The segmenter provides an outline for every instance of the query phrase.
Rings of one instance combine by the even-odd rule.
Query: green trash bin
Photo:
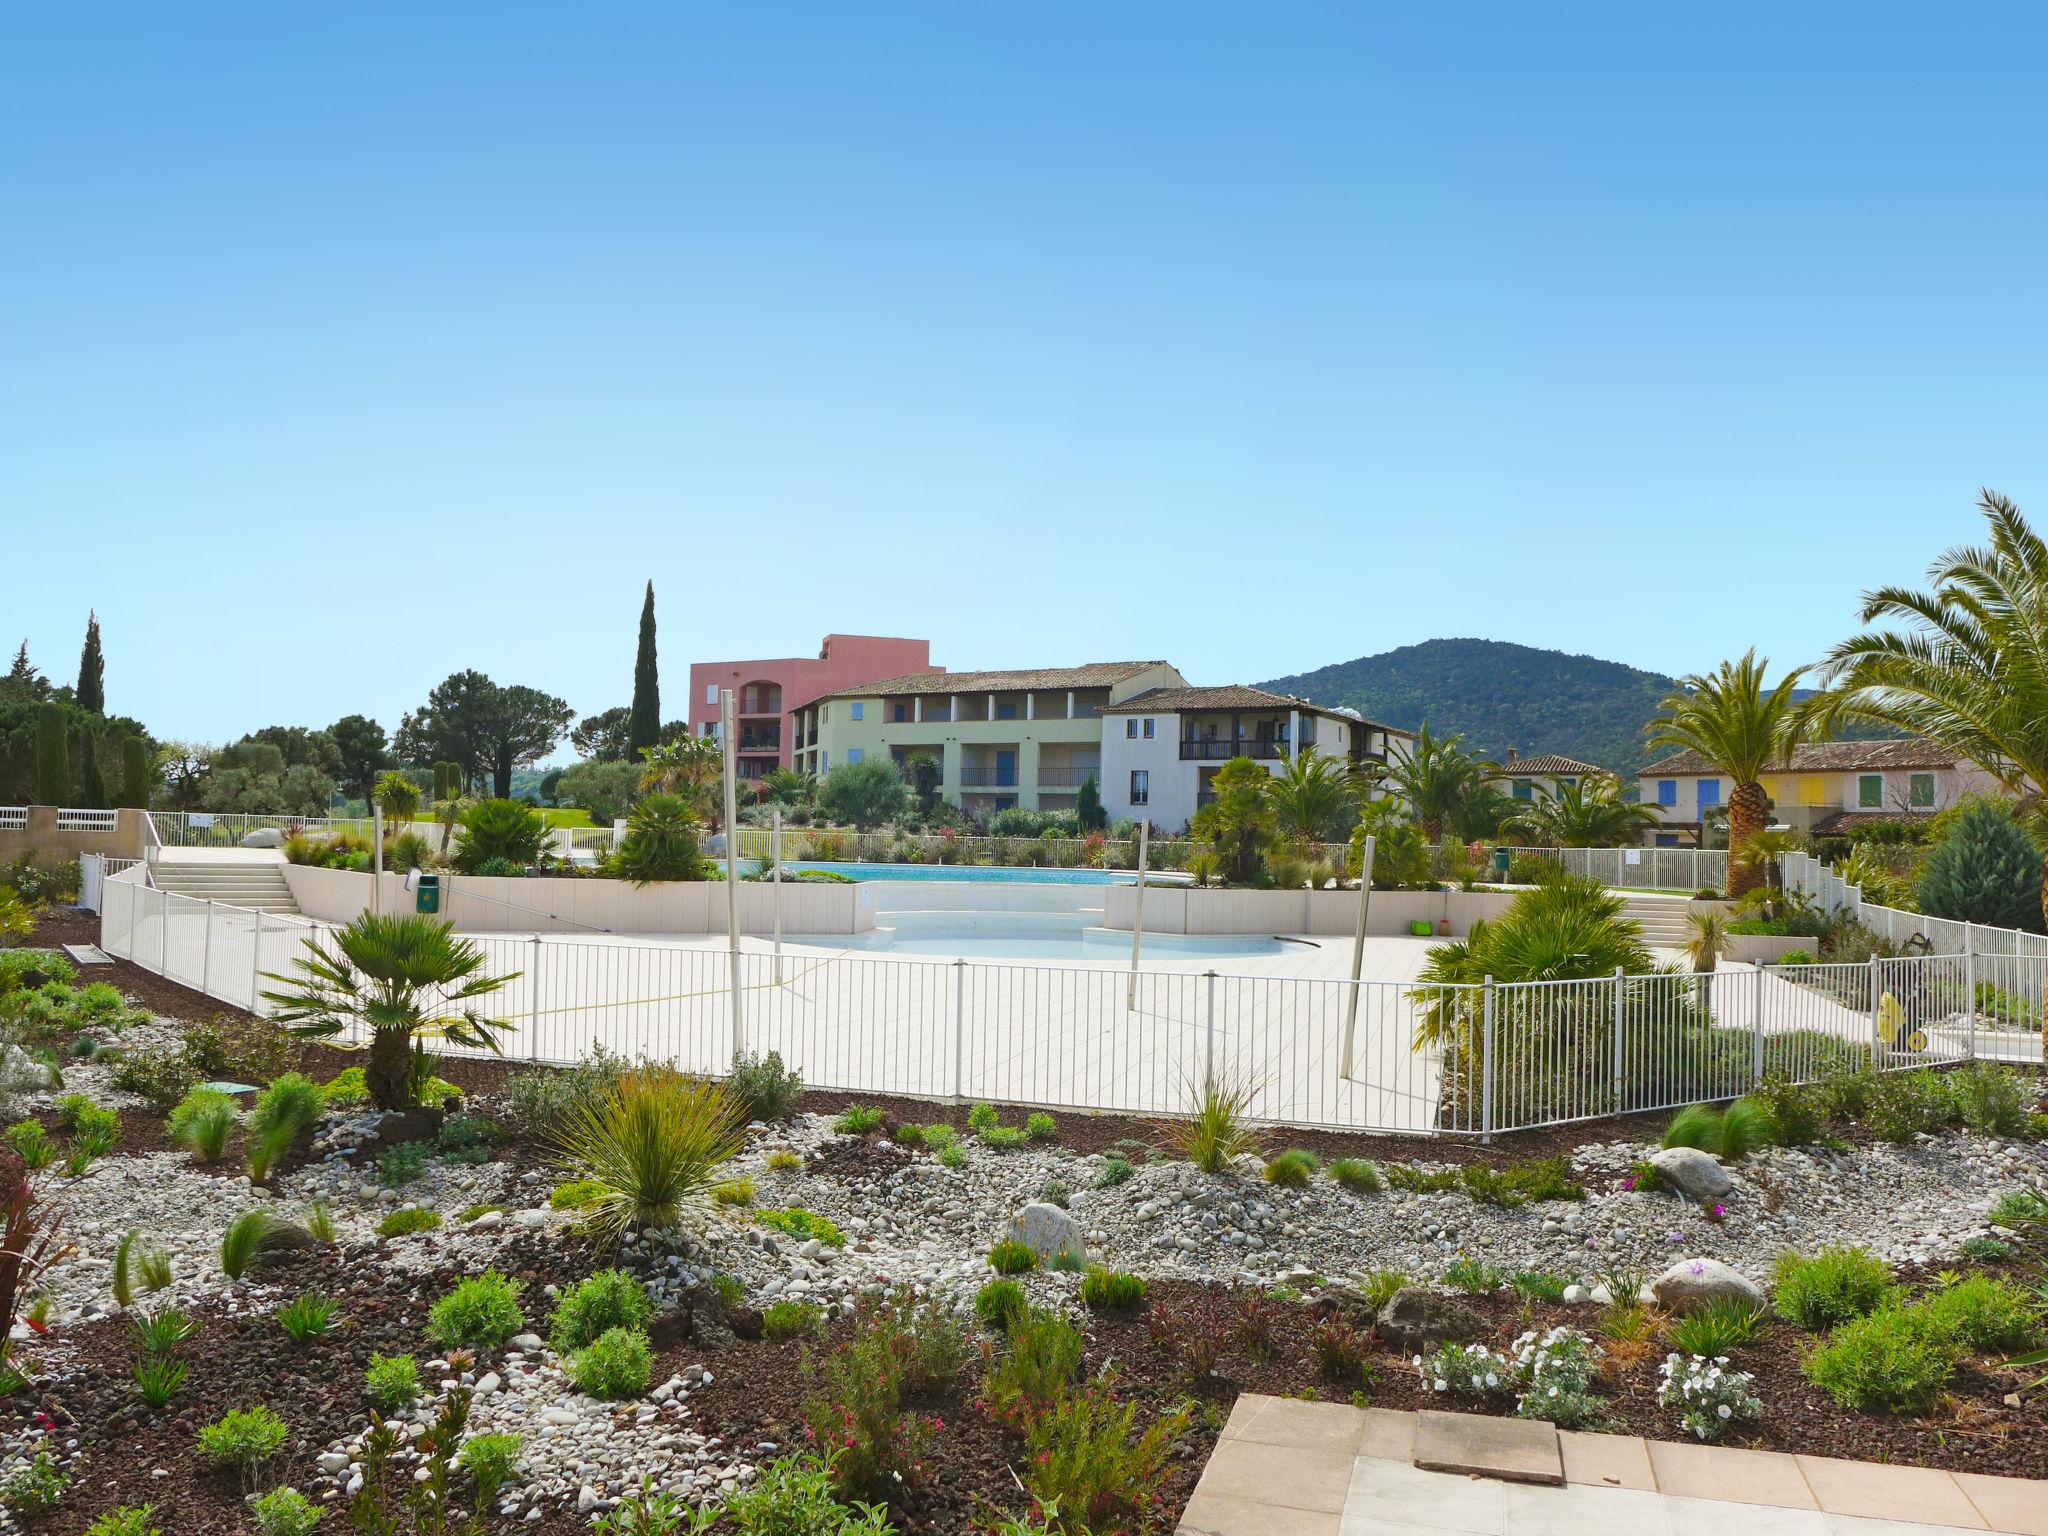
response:
[[[418,878],[415,891],[416,903],[416,912],[424,914],[438,913],[440,903],[440,879],[438,875],[422,873]]]
[[[1508,873],[1511,862],[1511,853],[1509,849],[1503,847],[1494,849],[1493,858],[1495,872],[1498,877],[1505,878]]]

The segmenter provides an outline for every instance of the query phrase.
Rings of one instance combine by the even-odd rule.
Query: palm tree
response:
[[[408,827],[418,810],[421,798],[420,787],[400,771],[392,770],[384,773],[377,781],[375,787],[375,803],[383,811],[387,833],[393,834]]]
[[[506,1021],[486,1017],[473,1006],[474,1000],[497,990],[520,973],[499,977],[480,974],[486,956],[472,941],[453,937],[451,924],[420,915],[366,913],[326,935],[305,940],[305,952],[294,961],[295,975],[265,974],[286,989],[263,994],[279,1007],[275,1017],[293,1034],[326,1040],[360,1027],[370,1035],[364,1082],[378,1109],[403,1109],[413,1104],[413,1052],[424,1055],[424,1041],[438,1038],[459,1046],[499,1051],[498,1036],[514,1027]],[[322,944],[323,937],[332,939],[332,953]]]
[[[684,796],[653,792],[640,798],[629,814],[627,835],[613,859],[614,872],[637,886],[662,881],[694,880],[704,878],[704,862],[700,854],[695,806]]]
[[[1385,785],[1403,800],[1431,843],[1440,842],[1446,823],[1462,802],[1469,799],[1492,778],[1498,766],[1462,750],[1462,733],[1443,738],[1434,737],[1424,722],[1408,755],[1390,767],[1384,778]]]
[[[1570,847],[1614,847],[1636,843],[1645,829],[1658,824],[1659,817],[1652,808],[1622,798],[1623,789],[1619,780],[1605,773],[1557,784],[1555,795],[1547,795],[1529,805],[1509,821],[1509,827],[1539,846]]]
[[[1225,762],[1211,781],[1215,797],[1197,810],[1190,824],[1194,835],[1210,843],[1229,879],[1242,884],[1252,883],[1258,876],[1265,850],[1278,826],[1272,798],[1273,778],[1260,763],[1244,756]]]
[[[1729,952],[1731,945],[1727,917],[1718,909],[1709,908],[1688,913],[1688,940],[1685,948],[1691,968],[1697,973],[1710,973],[1715,971],[1718,960]]]
[[[1282,773],[1275,776],[1269,794],[1282,830],[1305,843],[1342,840],[1358,818],[1359,796],[1346,763],[1309,747],[1288,760]]]
[[[675,740],[640,749],[645,762],[640,785],[642,792],[690,793],[719,782],[723,773],[723,750],[717,738],[682,736]]]
[[[1723,662],[1714,674],[1680,678],[1680,688],[1664,700],[1658,717],[1645,729],[1651,746],[1693,751],[1735,782],[1729,801],[1729,894],[1737,897],[1762,882],[1762,872],[1744,857],[1748,842],[1765,827],[1769,802],[1759,780],[1773,762],[1788,760],[1802,732],[1803,716],[1795,700],[1795,689],[1807,668],[1794,668],[1768,691],[1763,685],[1768,662],[1750,649],[1738,662]]]
[[[1875,629],[1834,646],[1822,665],[1830,690],[1811,703],[1816,728],[1827,734],[1841,722],[1877,724],[1911,732],[1965,757],[2038,808],[2048,794],[2048,547],[2009,498],[1985,489],[1978,500],[1991,528],[1989,546],[1951,548],[1929,566],[1927,592],[1889,586],[1865,595],[1861,622],[1896,618],[1909,626],[1905,632]],[[2048,919],[2048,867],[2043,870],[2042,907]]]

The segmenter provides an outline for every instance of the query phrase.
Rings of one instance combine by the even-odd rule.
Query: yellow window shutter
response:
[[[1802,776],[1799,782],[1799,801],[1801,805],[1818,806],[1826,804],[1826,781],[1824,776]]]

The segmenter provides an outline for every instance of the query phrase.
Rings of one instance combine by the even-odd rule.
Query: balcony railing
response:
[[[960,772],[960,783],[963,788],[1016,788],[1019,783],[1018,770],[1014,767],[1005,768],[983,767],[963,767]]]
[[[1200,738],[1181,740],[1179,754],[1182,761],[1223,761],[1238,757],[1270,760],[1288,756],[1288,742],[1283,738]]]
[[[1039,787],[1052,789],[1071,788],[1076,789],[1089,778],[1099,777],[1100,771],[1099,766],[1041,767],[1037,771],[1037,782]]]

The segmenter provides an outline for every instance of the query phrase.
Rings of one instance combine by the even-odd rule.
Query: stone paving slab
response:
[[[1413,1464],[1423,1470],[1469,1474],[1515,1482],[1561,1486],[1565,1481],[1556,1428],[1546,1421],[1424,1411],[1418,1413]]]
[[[1989,1526],[1962,1488],[1945,1470],[1899,1465],[1870,1464],[1800,1454],[1794,1459],[1823,1512],[1832,1514],[1983,1530]],[[2048,1487],[2042,1487],[2043,1498],[2048,1498]]]

